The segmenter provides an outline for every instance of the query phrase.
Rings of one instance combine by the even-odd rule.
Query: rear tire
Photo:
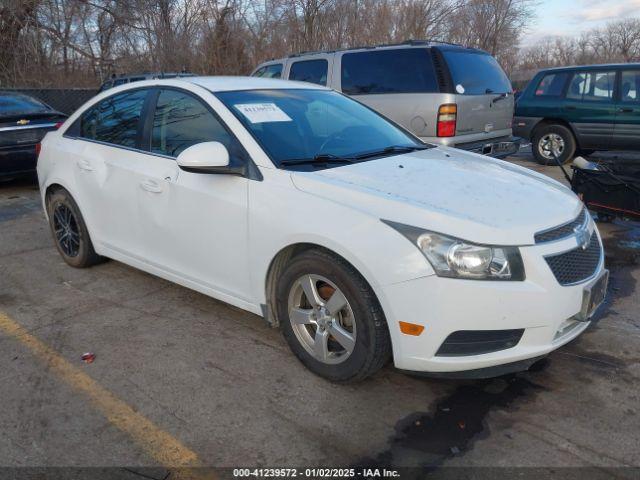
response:
[[[99,263],[104,260],[95,251],[84,220],[76,203],[68,191],[61,188],[51,193],[47,199],[47,210],[50,228],[57,250],[68,265],[77,268],[85,268]]]
[[[333,382],[355,382],[368,378],[388,362],[391,352],[391,342],[385,317],[377,298],[363,277],[349,264],[341,258],[326,251],[313,249],[294,257],[284,269],[276,287],[276,313],[285,338],[294,354],[312,372]]]
[[[552,155],[552,151],[555,151],[561,164],[565,164],[573,159],[576,151],[576,142],[572,132],[567,127],[557,124],[549,124],[541,127],[536,130],[532,140],[532,152],[537,162],[542,165],[557,165]]]

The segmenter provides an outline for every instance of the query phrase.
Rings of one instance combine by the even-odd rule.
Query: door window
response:
[[[621,102],[640,102],[640,70],[629,70],[622,72],[621,81]]]
[[[282,64],[272,64],[259,68],[253,75],[254,77],[271,78],[281,78],[282,70]]]
[[[176,157],[188,147],[200,143],[213,141],[222,142],[231,153],[232,137],[226,129],[203,103],[191,95],[177,90],[162,90],[158,98],[154,116],[151,137],[151,152]]]
[[[309,82],[325,86],[327,83],[328,61],[324,59],[316,59],[318,60],[299,61],[292,64],[289,75],[289,80],[293,80]]]
[[[395,49],[366,52],[349,53],[342,56],[341,75],[341,84],[343,93],[350,95],[367,94],[414,93],[430,93],[439,91],[432,60],[429,51],[424,48],[412,48],[410,49]]]
[[[147,89],[126,92],[114,95],[100,102],[81,117],[80,130],[80,137],[126,147],[135,148],[137,144],[138,133],[140,124],[140,118],[145,99],[148,93]]]
[[[567,93],[567,98],[570,99],[586,101],[604,101],[611,100],[613,96],[613,92],[615,81],[615,72],[580,72],[575,74],[572,80]]]

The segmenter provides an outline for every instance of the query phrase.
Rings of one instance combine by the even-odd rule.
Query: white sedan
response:
[[[57,248],[68,265],[85,268],[105,258],[115,259],[262,316],[281,329],[293,352],[310,370],[333,381],[357,381],[374,373],[392,357],[396,368],[442,375],[489,376],[522,369],[582,333],[605,296],[607,278],[600,235],[582,203],[568,188],[537,173],[497,160],[445,147],[429,145],[358,102],[323,87],[308,84],[256,78],[195,77],[182,79],[144,81],[112,89],[93,98],[43,141],[37,169],[42,197]]]

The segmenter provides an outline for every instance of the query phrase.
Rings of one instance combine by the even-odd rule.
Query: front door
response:
[[[160,91],[149,131],[149,153],[145,155],[145,182],[138,191],[138,204],[141,211],[140,220],[146,249],[145,256],[147,262],[187,281],[196,288],[213,289],[222,294],[245,299],[249,290],[247,212],[248,179],[242,177],[222,174],[192,173],[180,170],[176,161],[177,156],[188,147],[202,142],[219,141],[226,146],[231,157],[239,154],[240,145],[213,112],[200,98],[181,90],[167,89]]]
[[[591,71],[575,72],[569,84],[565,99],[562,106],[562,116],[571,124],[577,137],[579,147],[585,149],[609,149],[615,125],[616,107],[614,99],[614,91],[616,71],[600,71]]]
[[[615,149],[636,150],[640,149],[640,69],[630,69],[621,71],[620,88],[620,93],[616,111],[616,121],[611,148]]]

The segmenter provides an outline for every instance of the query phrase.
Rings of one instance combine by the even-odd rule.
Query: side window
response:
[[[265,66],[257,70],[252,76],[258,77],[269,78],[281,78],[282,70],[282,64],[274,64]]]
[[[148,91],[148,89],[120,93],[102,101],[82,115],[80,122],[80,137],[132,148],[136,147],[141,113]]]
[[[569,76],[569,73],[551,73],[553,74],[548,74],[543,77],[537,87],[534,94],[536,96],[558,97],[562,95],[564,87]]]
[[[612,100],[615,81],[615,72],[581,72],[575,74],[571,81],[567,94],[567,98],[572,99],[586,101],[605,101]]]
[[[321,85],[326,85],[327,81],[328,63],[326,59],[316,59],[318,60],[298,61],[292,64],[289,75],[289,80],[294,80],[314,83]]]
[[[341,75],[342,92],[349,95],[368,94],[401,93],[429,93],[438,92],[438,85],[430,52],[424,48],[409,48],[405,49],[395,49],[366,52],[349,53],[342,56]]]
[[[151,137],[151,152],[176,157],[187,148],[195,144],[212,141],[222,142],[232,154],[233,138],[225,128],[201,101],[186,93],[174,90],[163,90],[159,95],[154,115]]]
[[[623,71],[621,78],[621,102],[640,102],[640,70],[631,70],[629,71]]]

